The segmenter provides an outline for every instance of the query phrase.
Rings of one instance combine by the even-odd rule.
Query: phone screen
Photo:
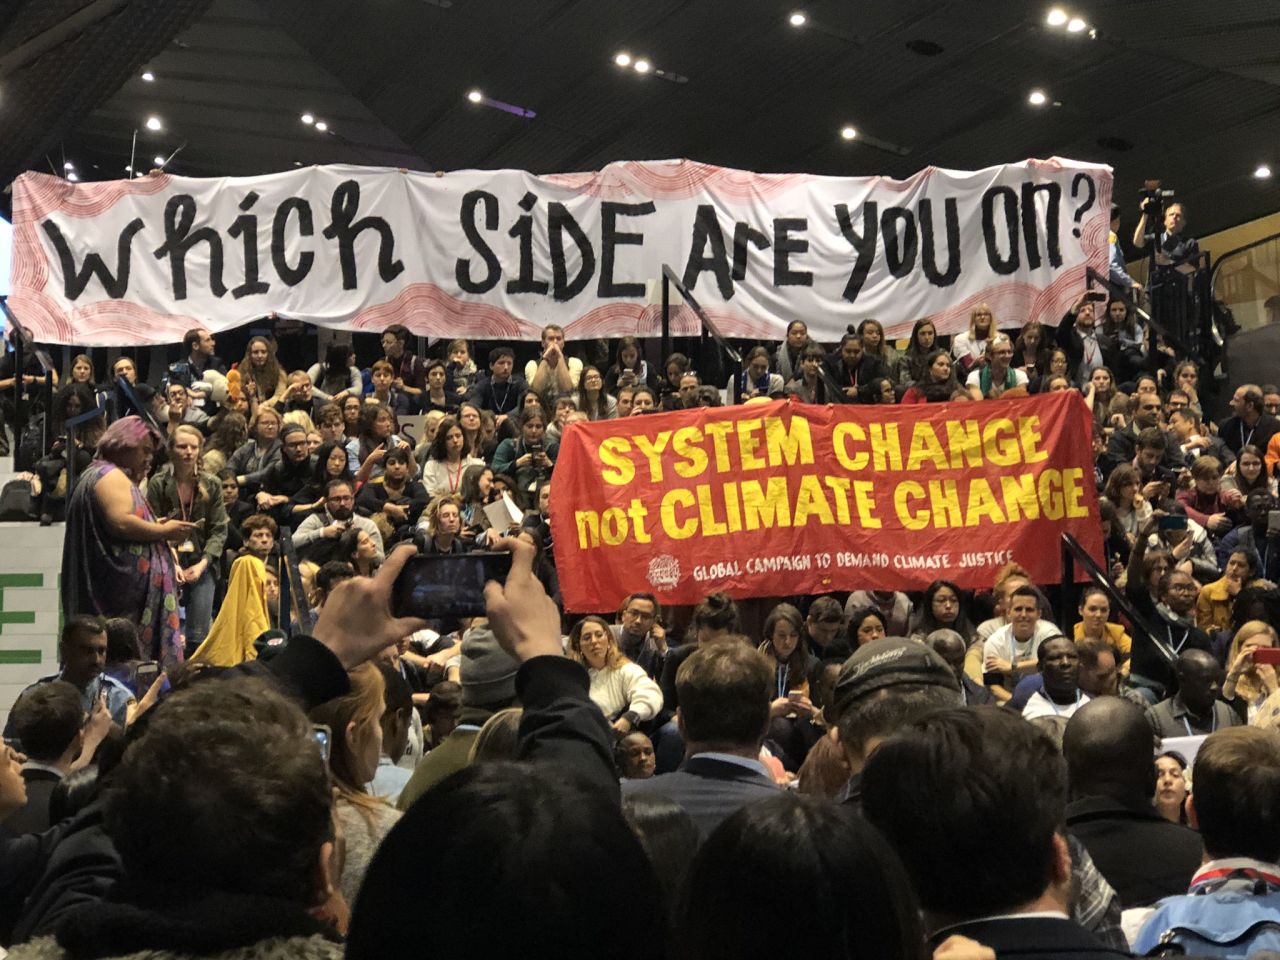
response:
[[[158,675],[160,668],[157,661],[145,661],[138,664],[134,672],[135,690],[140,695],[145,694]]]
[[[1267,530],[1268,534],[1280,533],[1280,510],[1272,510],[1268,512],[1267,523]]]
[[[1188,530],[1188,519],[1186,515],[1168,515],[1159,518],[1158,523],[1158,528],[1162,530]]]
[[[431,619],[482,616],[485,611],[483,591],[486,582],[491,579],[503,584],[510,569],[511,553],[478,551],[464,554],[420,555],[410,558],[396,580],[392,591],[392,610],[396,617],[410,616]]]

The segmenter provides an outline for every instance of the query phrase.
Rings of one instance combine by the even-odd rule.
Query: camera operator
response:
[[[1158,182],[1149,182],[1147,189],[1143,189],[1142,214],[1136,226],[1133,240],[1135,247],[1145,250],[1151,242],[1155,242],[1154,259],[1149,284],[1154,318],[1176,334],[1189,333],[1190,304],[1192,296],[1191,277],[1195,276],[1200,251],[1196,239],[1185,235],[1185,209],[1181,203],[1173,199],[1173,190],[1160,190]],[[1158,234],[1148,225],[1158,217],[1164,226]]]

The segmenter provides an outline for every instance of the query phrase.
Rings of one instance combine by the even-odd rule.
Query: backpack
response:
[[[31,480],[24,477],[11,480],[0,489],[0,522],[16,522],[37,520],[36,497]]]
[[[1148,943],[1152,944],[1143,956],[1154,957],[1199,956],[1246,960],[1261,951],[1280,951],[1280,893],[1252,895],[1237,890],[1176,897],[1163,901],[1145,925],[1135,944],[1135,952]]]

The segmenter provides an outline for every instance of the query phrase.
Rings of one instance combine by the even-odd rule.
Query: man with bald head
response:
[[[1196,832],[1164,819],[1154,808],[1152,800],[1155,790],[1154,742],[1150,726],[1140,706],[1121,698],[1105,695],[1082,706],[1067,724],[1062,747],[1068,765],[1069,797],[1066,815],[1067,831],[1084,845],[1103,875],[1115,889],[1124,909],[1148,905],[1162,898],[1183,892],[1202,860],[1203,848]]]
[[[996,699],[985,687],[974,682],[964,671],[967,645],[963,637],[955,630],[943,628],[931,632],[926,638],[926,642],[951,668],[961,685],[964,705],[979,706],[994,704]]]
[[[1180,654],[1175,664],[1178,693],[1148,709],[1147,718],[1156,735],[1162,738],[1204,735],[1241,723],[1238,714],[1219,698],[1225,673],[1213,655],[1203,650],[1189,649]]]

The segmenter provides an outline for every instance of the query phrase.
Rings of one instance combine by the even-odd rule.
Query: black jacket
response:
[[[1229,417],[1219,425],[1219,435],[1228,448],[1237,456],[1244,445],[1256,446],[1265,453],[1271,437],[1280,431],[1280,420],[1269,414],[1263,413],[1251,429],[1237,416]]]
[[[51,933],[61,919],[85,904],[99,901],[122,875],[119,858],[102,824],[102,801],[95,801],[68,821],[41,834],[23,837],[0,846],[0,938],[5,937],[24,899],[25,903],[12,943]],[[270,678],[298,700],[305,711],[350,691],[350,681],[337,656],[316,640],[306,635],[294,635],[279,653],[268,661],[257,660],[220,672],[206,682],[229,681],[244,675]],[[604,723],[598,707],[595,712]]]
[[[1031,917],[994,920],[977,920],[946,928],[934,934],[931,944],[935,947],[950,935],[965,936],[993,949],[1000,960],[1117,960],[1131,955],[1108,948],[1083,927],[1071,920],[1045,917]]]
[[[1115,889],[1123,908],[1146,906],[1166,896],[1184,894],[1202,859],[1203,845],[1197,832],[1164,819],[1148,804],[1136,809],[1105,796],[1091,796],[1071,801],[1066,810],[1067,831],[1082,842],[1102,874]]]
[[[1084,358],[1084,341],[1076,326],[1075,314],[1067,313],[1057,326],[1055,339],[1058,345],[1066,354],[1070,363],[1068,374],[1073,381]],[[1120,351],[1115,341],[1099,329],[1095,333],[1100,355],[1097,359],[1114,372],[1120,365]]]
[[[826,374],[834,384],[835,390],[830,383],[827,388],[829,402],[850,404],[875,402],[872,396],[872,383],[877,378],[889,376],[887,370],[881,358],[864,353],[852,377],[846,368],[841,353],[837,352],[826,357],[823,367]],[[854,384],[855,379],[858,392],[857,399],[848,397],[843,391]]]
[[[643,780],[626,780],[622,789],[625,796],[645,795],[666,797],[684,808],[705,838],[726,818],[748,804],[778,795],[779,788],[770,777],[737,763],[706,756],[694,756],[686,761],[678,770]]]
[[[18,835],[43,832],[49,828],[49,801],[54,788],[62,779],[56,774],[46,770],[30,769],[22,771],[22,776],[26,784],[27,800],[23,807],[18,810],[4,821],[4,828],[13,834]]]

